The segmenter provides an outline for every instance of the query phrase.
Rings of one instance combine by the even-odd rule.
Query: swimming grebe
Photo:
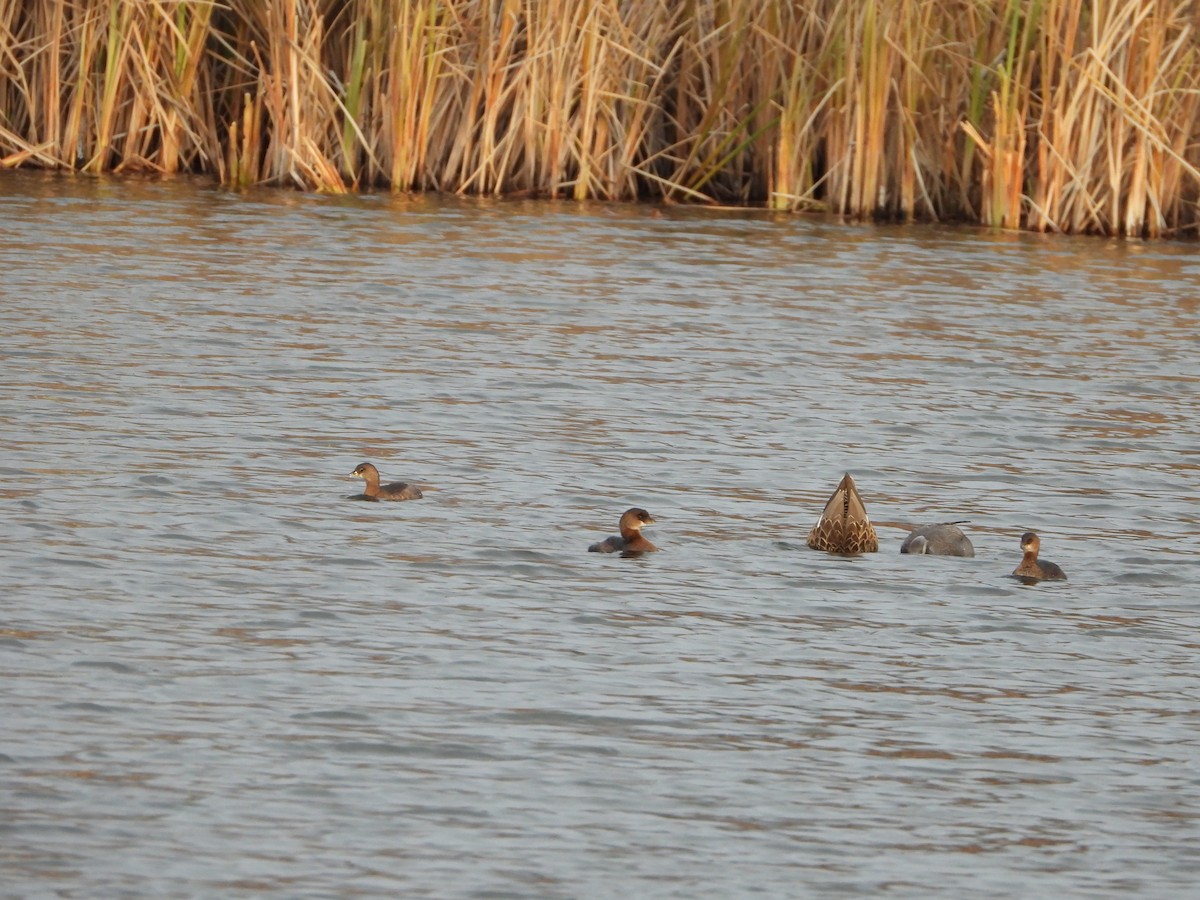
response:
[[[975,557],[972,543],[960,529],[957,522],[924,525],[914,530],[905,538],[900,548],[901,554],[919,554],[942,555],[965,557]]]
[[[819,519],[810,532],[807,543],[810,548],[837,554],[854,554],[878,551],[878,540],[852,477],[847,473],[839,483],[826,505]]]
[[[640,533],[644,526],[654,524],[656,520],[643,508],[631,508],[623,513],[619,521],[620,535],[609,537],[588,547],[588,552],[612,553],[610,552],[638,553],[656,551],[657,547]]]
[[[1067,576],[1059,566],[1052,562],[1037,560],[1040,547],[1040,540],[1037,534],[1032,532],[1025,532],[1021,538],[1020,545],[1024,555],[1021,564],[1012,572],[1013,576],[1027,583],[1037,580],[1066,580]]]
[[[366,483],[363,495],[359,495],[356,499],[401,501],[419,499],[423,496],[421,490],[415,486],[407,483],[399,482],[380,486],[380,475],[376,467],[369,462],[358,465],[349,477],[355,477],[362,478]]]

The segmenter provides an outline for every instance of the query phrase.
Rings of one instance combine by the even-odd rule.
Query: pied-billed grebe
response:
[[[631,508],[622,514],[619,523],[620,535],[609,537],[588,547],[588,551],[606,553],[619,552],[630,554],[657,551],[657,547],[640,533],[644,526],[654,524],[656,520],[643,508]]]
[[[357,466],[349,477],[355,477],[362,478],[366,483],[364,493],[355,499],[401,501],[419,499],[423,496],[421,490],[414,485],[400,482],[380,486],[380,475],[376,467],[368,462]]]
[[[925,525],[913,530],[905,539],[900,548],[901,554],[919,554],[942,555],[965,557],[974,557],[974,550],[971,542],[958,526],[958,522]]]
[[[1067,576],[1061,568],[1053,562],[1045,561],[1039,561],[1040,540],[1037,534],[1032,532],[1026,532],[1021,536],[1020,545],[1024,555],[1021,564],[1013,571],[1012,576],[1026,582],[1040,580],[1066,580]]]
[[[871,524],[861,497],[851,476],[847,473],[839,483],[826,505],[819,519],[810,532],[807,543],[810,548],[836,554],[854,554],[878,551],[878,538]]]

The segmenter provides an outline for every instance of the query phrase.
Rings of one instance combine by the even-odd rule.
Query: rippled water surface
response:
[[[343,896],[634,897],[1183,895],[1200,881],[1199,432],[1200,260],[1193,245],[987,234],[972,230],[857,226],[748,212],[224,193],[198,185],[73,181],[0,173],[0,505],[0,891],[17,896]],[[806,533],[843,471],[853,472],[881,537],[880,553],[848,559],[807,550]],[[632,504],[651,510],[661,552],[633,560],[584,552]],[[966,519],[975,559],[899,556],[909,525]],[[357,503],[347,472],[364,459],[426,491],[418,503]],[[1071,580],[1024,587],[1009,577],[1028,528]]]

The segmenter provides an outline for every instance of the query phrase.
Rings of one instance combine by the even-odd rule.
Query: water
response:
[[[0,331],[2,346],[0,869],[5,896],[362,896],[595,897],[1180,895],[1200,879],[1197,426],[1200,267],[1193,245],[1124,243],[933,228],[876,228],[732,211],[223,193],[200,185],[71,180],[8,173],[0,178]],[[804,537],[843,471],[853,471],[881,537],[881,553],[847,560],[806,550]],[[650,509],[660,553],[629,560],[583,552],[632,504]],[[900,557],[909,525],[966,518],[976,559]],[[426,491],[419,503],[354,503],[348,472],[364,459]],[[1027,587],[1009,578],[1028,528],[1071,581]]]

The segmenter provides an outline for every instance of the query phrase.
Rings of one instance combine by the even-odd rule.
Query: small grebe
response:
[[[810,548],[837,554],[854,554],[878,551],[878,538],[870,522],[861,497],[851,476],[847,473],[840,482],[827,503],[819,519],[810,532],[807,543]]]
[[[423,496],[421,490],[414,485],[400,482],[380,486],[380,475],[376,467],[369,462],[358,465],[349,477],[356,477],[364,479],[366,486],[362,495],[358,495],[355,499],[401,501],[419,499]]]
[[[1059,566],[1052,562],[1037,560],[1040,547],[1040,540],[1037,534],[1032,532],[1025,532],[1021,538],[1020,545],[1024,555],[1021,564],[1012,572],[1013,576],[1027,583],[1038,580],[1066,580],[1067,576]]]
[[[958,526],[957,522],[924,525],[914,530],[905,538],[900,548],[900,554],[919,554],[942,555],[965,557],[974,557],[974,550],[971,542]]]
[[[611,552],[634,553],[650,552],[659,549],[640,533],[644,526],[654,524],[656,520],[643,508],[631,508],[621,515],[619,522],[620,535],[609,537],[588,547],[588,552],[613,553]]]

